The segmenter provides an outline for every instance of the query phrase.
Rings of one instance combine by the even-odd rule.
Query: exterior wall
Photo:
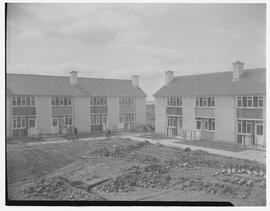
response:
[[[183,124],[183,130],[191,131],[195,131],[196,130],[195,117],[195,98],[193,97],[184,97],[182,98],[183,110],[183,121],[182,126]]]
[[[11,115],[12,117],[11,110],[11,98],[12,97],[8,96],[6,98],[6,137],[11,137],[12,135],[12,126]]]
[[[136,124],[146,124],[146,101],[145,97],[137,97],[135,101],[136,101],[136,116],[135,121],[136,119]]]
[[[263,109],[255,108],[257,109],[245,108],[238,108],[237,111],[237,118],[241,118],[254,119],[263,119]]]
[[[203,108],[195,107],[195,116],[204,117],[213,117],[214,119],[214,115],[215,111],[214,113],[214,108]]]
[[[72,114],[72,106],[53,106],[52,109],[52,115],[65,115]]]
[[[77,127],[79,133],[82,132],[90,132],[90,98],[86,97],[74,97],[73,100],[73,124],[76,128]]]
[[[117,97],[109,97],[107,98],[108,108],[108,127],[110,128],[114,128],[118,129],[119,119],[119,98]]]
[[[235,107],[235,101],[233,96],[218,96],[220,97],[215,97],[215,140],[225,141],[230,142],[236,142],[236,131],[235,126],[236,122]]]
[[[165,129],[166,123],[166,98],[164,97],[157,97],[159,98],[155,98],[155,132],[159,133],[166,134],[166,127]]]
[[[51,97],[43,96],[36,96],[36,125],[38,133],[45,134],[51,133],[52,131],[52,114]]]

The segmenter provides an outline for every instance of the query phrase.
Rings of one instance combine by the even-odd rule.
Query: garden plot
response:
[[[8,155],[9,199],[55,200],[85,200],[89,201],[106,200],[170,200],[185,201],[190,200],[229,201],[236,205],[265,205],[266,201],[265,180],[265,165],[253,161],[238,159],[211,154],[200,150],[193,151],[188,148],[180,149],[154,145],[148,142],[136,142],[126,139],[113,139],[109,141],[102,140],[80,143],[65,143],[21,148],[14,146],[8,149]],[[20,168],[19,164],[24,164],[24,169]],[[28,159],[34,159],[33,155],[37,157],[34,161]]]

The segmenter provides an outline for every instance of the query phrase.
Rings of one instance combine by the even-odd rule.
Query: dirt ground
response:
[[[266,206],[265,165],[252,161],[237,159],[215,155],[199,150],[193,151],[188,148],[184,149],[173,148],[160,145],[155,145],[148,142],[135,142],[128,139],[116,139],[50,144],[30,146],[20,144],[7,146],[7,162],[8,196],[10,200],[107,200],[150,201],[228,201],[237,206]]]

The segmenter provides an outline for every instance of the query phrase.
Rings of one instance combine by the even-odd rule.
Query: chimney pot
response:
[[[240,62],[241,61],[237,61],[231,64],[233,64],[233,80],[239,80],[241,76],[244,72],[244,63]]]
[[[133,75],[132,78],[132,85],[135,87],[139,87],[139,76],[137,75]]]
[[[169,70],[165,72],[165,85],[167,85],[173,80],[174,76],[174,72],[170,70]]]
[[[78,84],[78,80],[77,75],[78,75],[77,71],[71,71],[70,74],[70,83],[73,87],[73,85],[77,85]]]

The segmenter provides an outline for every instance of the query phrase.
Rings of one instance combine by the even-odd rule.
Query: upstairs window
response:
[[[119,100],[119,104],[123,106],[132,106],[136,103],[135,102],[134,98],[130,97],[121,97]]]
[[[13,97],[12,100],[12,106],[14,107],[18,106],[16,107],[26,107],[35,106],[35,97],[25,96],[21,96],[19,97]]]
[[[51,100],[51,105],[54,106],[71,106],[71,97],[52,97]]]
[[[167,100],[167,106],[170,107],[181,107],[182,105],[182,98],[180,97],[169,97]]]
[[[237,99],[237,107],[242,108],[262,108],[263,106],[263,97],[261,96],[238,96]]]
[[[99,106],[107,105],[107,98],[105,97],[94,97],[90,99],[90,105],[93,106],[98,106],[101,105]]]
[[[215,105],[215,98],[213,97],[196,97],[195,101],[196,107],[214,107]]]

